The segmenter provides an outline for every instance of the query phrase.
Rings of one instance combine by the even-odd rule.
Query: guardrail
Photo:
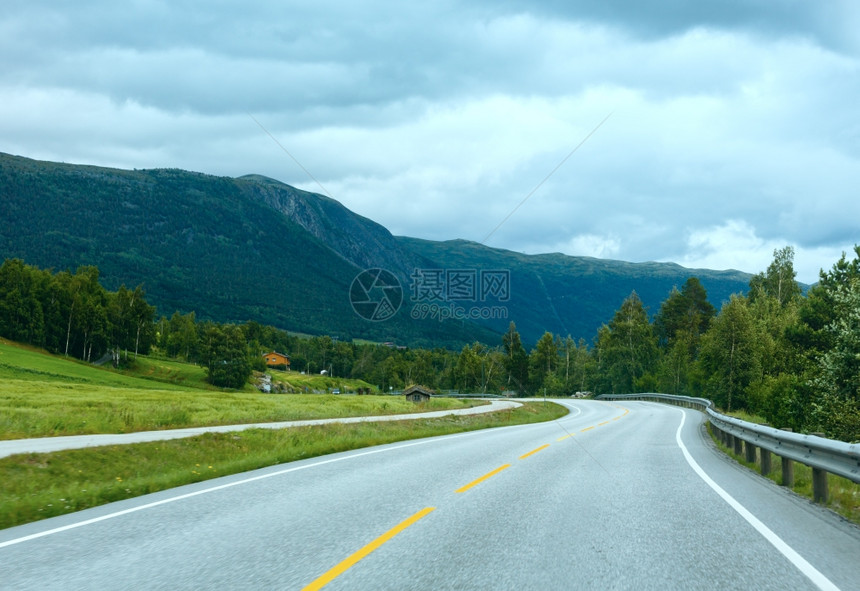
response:
[[[808,435],[748,422],[724,415],[714,410],[712,401],[706,399],[660,394],[648,393],[625,395],[600,395],[595,398],[603,400],[619,400],[632,399],[666,403],[692,408],[705,412],[718,438],[738,455],[743,454],[747,462],[759,464],[762,475],[768,475],[772,469],[771,453],[781,457],[782,484],[790,488],[794,485],[793,461],[812,467],[813,476],[813,495],[815,502],[827,502],[827,473],[834,474],[860,484],[860,444],[854,444],[828,439],[814,434]]]

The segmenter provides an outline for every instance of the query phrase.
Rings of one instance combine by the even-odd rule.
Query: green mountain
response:
[[[512,319],[528,344],[546,331],[590,339],[633,289],[654,313],[673,285],[681,286],[689,275],[698,275],[716,306],[731,293],[746,290],[750,276],[737,272],[693,271],[668,263],[636,264],[554,254],[524,255],[460,240],[439,242],[392,236],[383,226],[352,212],[334,200],[257,175],[229,178],[171,169],[133,171],[38,161],[0,153],[0,255],[45,268],[73,270],[82,265],[97,265],[107,289],[143,284],[149,300],[163,315],[194,310],[199,317],[225,322],[253,320],[298,332],[385,341],[416,346],[457,346],[477,340],[496,345]],[[505,313],[493,319],[436,319],[426,311],[450,311],[452,303],[459,308],[495,308]],[[368,306],[359,299],[400,303],[398,312],[384,321],[366,321]],[[507,273],[508,293],[494,291],[481,298],[481,280],[494,272]],[[438,288],[460,288],[442,294],[427,283],[433,274],[449,283]],[[359,274],[374,267],[392,272],[387,282],[372,282],[384,276]],[[463,294],[469,283],[452,284],[457,277],[471,281],[472,294]]]
[[[710,300],[717,308],[734,293],[746,293],[751,275],[737,271],[720,271],[685,268],[673,263],[638,263],[554,254],[529,255],[490,247],[464,240],[437,242],[400,236],[399,241],[406,247],[446,269],[483,269],[506,270],[510,275],[510,299],[504,304],[508,311],[508,318],[491,319],[479,322],[501,333],[507,328],[509,320],[514,320],[524,341],[533,344],[547,331],[563,336],[584,337],[589,342],[603,323],[608,323],[625,298],[634,290],[652,314],[657,312],[662,301],[666,299],[674,286],[679,289],[690,276],[697,276],[707,291]]]
[[[198,318],[229,322],[257,321],[298,332],[427,346],[440,345],[457,346],[477,339],[495,342],[499,336],[485,328],[466,323],[416,323],[403,313],[383,322],[369,322],[355,313],[349,298],[353,279],[370,263],[387,263],[381,256],[389,245],[396,250],[393,260],[408,265],[419,262],[412,253],[403,251],[386,229],[351,213],[338,203],[260,177],[224,178],[172,169],[131,171],[47,162],[0,154],[0,258],[18,258],[42,268],[74,269],[82,265],[96,265],[107,289],[143,284],[149,302],[156,305],[160,314],[196,311]],[[317,219],[298,206],[295,220],[272,205],[292,200],[316,212]],[[315,233],[304,228],[316,219]],[[350,237],[335,239],[347,227]],[[364,251],[350,241],[368,245]]]

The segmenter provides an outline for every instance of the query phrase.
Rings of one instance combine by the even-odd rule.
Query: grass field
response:
[[[126,432],[199,426],[406,413],[416,411],[416,406],[400,397],[378,396],[286,395],[263,394],[256,391],[223,391],[201,386],[205,371],[197,366],[177,362],[139,358],[133,374],[128,371],[120,372],[50,355],[36,350],[0,342],[0,439],[11,439],[65,435]],[[482,402],[451,399],[433,399],[421,407],[424,411],[468,407]],[[323,388],[331,378],[320,376],[301,376],[309,385]]]
[[[207,434],[191,438],[169,441],[64,451],[47,454],[22,454],[0,459],[0,529],[216,477],[311,457],[391,442],[501,426],[552,420],[568,412],[558,404],[528,403],[517,409],[479,415],[382,423],[336,424],[276,430],[258,429],[232,433]]]

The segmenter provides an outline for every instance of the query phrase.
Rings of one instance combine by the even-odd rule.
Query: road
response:
[[[0,588],[5,589],[392,589],[753,589],[757,590],[860,589],[860,529],[726,459],[704,436],[700,412],[646,402],[571,401],[569,416],[551,423],[510,427],[388,445],[318,458],[204,482],[23,526],[0,531]]]

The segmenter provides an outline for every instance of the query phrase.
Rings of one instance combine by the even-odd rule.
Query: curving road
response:
[[[703,433],[701,413],[652,403],[565,402],[572,413],[553,423],[510,427],[389,445],[308,460],[200,483],[0,532],[0,588],[5,589],[434,589],[860,589],[860,529],[735,464],[717,451]]]

